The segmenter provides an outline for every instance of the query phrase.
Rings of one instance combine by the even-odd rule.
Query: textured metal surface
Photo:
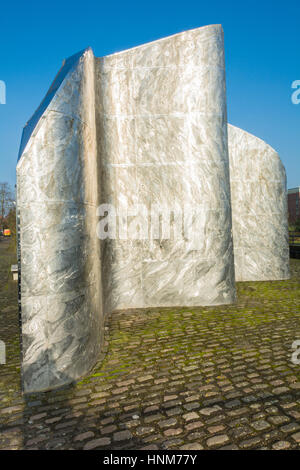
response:
[[[218,24],[186,32],[107,57],[97,59],[97,94],[99,159],[102,163],[101,202],[110,202],[121,211],[136,204],[144,204],[150,212],[151,205],[155,204],[167,210],[187,204],[199,211],[198,217],[191,221],[191,231],[197,234],[199,245],[196,249],[186,240],[107,240],[102,243],[103,296],[106,311],[135,307],[189,305],[208,305],[230,303],[235,299],[231,222],[225,86],[225,73],[222,29]]]
[[[39,121],[42,116],[51,102],[66,76],[73,70],[77,67],[78,63],[84,52],[88,50],[87,48],[85,51],[81,51],[65,60],[62,66],[51,85],[46,95],[42,101],[40,105],[33,115],[26,124],[23,130],[19,151],[19,158],[21,157],[27,144]]]
[[[286,180],[285,169],[276,151],[262,140],[236,127],[228,125],[228,140],[230,160],[230,173],[234,246],[235,272],[236,281],[257,281],[289,279],[289,255]]]
[[[238,280],[284,279],[288,276],[286,227],[285,173],[277,154],[263,142],[229,125],[231,177],[229,173],[223,34],[221,26],[214,25],[186,32],[103,58],[95,58],[90,48],[66,61],[42,103],[24,130],[17,171],[21,283],[20,287],[23,348],[22,378],[25,392],[52,389],[78,379],[94,365],[102,346],[104,314],[117,309],[157,306],[186,306],[227,304],[235,301],[235,283],[231,211],[234,217],[235,267]],[[114,205],[120,220],[141,204],[148,213],[139,228],[149,224],[147,236],[99,240],[98,235],[99,218],[96,210],[100,203]],[[156,211],[169,212],[178,211],[193,239],[180,229],[174,236],[177,215],[172,219],[171,238],[162,235],[151,238],[151,211],[156,206]],[[190,208],[194,211],[193,217],[186,217]]]
[[[21,278],[21,292],[23,355],[22,379],[25,392],[54,388],[79,378],[91,368],[98,357],[102,341],[103,327],[100,254],[99,244],[96,235],[96,221],[95,214],[98,203],[94,83],[94,58],[91,51],[86,51],[67,75],[31,135],[17,167],[17,201],[20,218]]]

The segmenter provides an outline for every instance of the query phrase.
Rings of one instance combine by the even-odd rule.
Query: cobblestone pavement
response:
[[[134,310],[116,313],[108,320],[106,357],[82,383],[55,391],[23,397],[20,391],[20,374],[16,285],[11,281],[7,282],[8,272],[3,266],[12,262],[12,255],[8,254],[0,242],[0,339],[7,342],[7,364],[0,366],[0,449],[232,449],[295,449],[300,447],[300,366],[291,362],[292,343],[300,337],[300,260],[291,260],[293,277],[290,281],[239,283],[238,288],[238,304],[220,307]]]

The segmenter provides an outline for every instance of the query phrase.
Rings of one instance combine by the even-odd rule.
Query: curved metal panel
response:
[[[102,163],[101,202],[113,204],[119,214],[125,214],[135,206],[142,205],[150,213],[154,204],[166,212],[179,208],[185,215],[187,206],[198,212],[189,222],[190,232],[196,234],[197,244],[193,245],[186,237],[135,240],[131,239],[103,240],[102,245],[103,296],[106,311],[136,307],[194,305],[213,305],[233,302],[235,298],[233,249],[231,231],[230,191],[227,134],[223,32],[220,25],[213,25],[189,31],[97,60],[97,127],[99,159]]]
[[[288,215],[287,210],[286,176],[284,167],[276,151],[262,140],[236,127],[229,125],[228,132],[230,163],[230,175],[232,210],[235,266],[236,281],[258,281],[288,279],[289,275]]]
[[[21,140],[19,151],[19,155],[18,159],[21,157],[30,138],[32,134],[40,119],[48,107],[65,78],[71,70],[75,69],[80,59],[86,50],[90,49],[86,49],[77,53],[65,60],[64,60],[61,68],[56,76],[47,93],[40,105],[33,115],[29,120],[24,127],[22,135]]]
[[[235,301],[235,295],[226,108],[223,33],[221,26],[214,25],[186,32],[107,57],[95,59],[90,49],[67,61],[26,130],[21,143],[20,158],[17,166],[19,227],[21,255],[21,293],[23,348],[23,383],[25,392],[51,389],[73,381],[85,374],[95,363],[102,345],[103,327],[102,295],[105,301],[104,311],[135,307],[226,304]],[[182,227],[173,238],[163,237],[125,238],[98,240],[96,209],[100,203],[113,204],[120,219],[137,206],[146,208],[148,222],[153,206],[173,215],[171,229],[175,229],[176,210],[193,238],[189,239]]]
[[[94,61],[93,53],[89,50],[82,55],[64,78],[39,121],[26,145],[17,167],[17,178],[18,188],[17,203],[20,220],[22,337],[23,362],[22,367],[23,387],[25,392],[48,390],[76,380],[91,369],[98,357],[102,342],[103,326],[101,287],[101,274],[99,244],[96,234],[95,214],[98,203],[96,144],[95,133]]]

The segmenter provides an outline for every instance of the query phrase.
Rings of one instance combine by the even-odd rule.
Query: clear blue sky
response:
[[[266,141],[278,151],[287,171],[288,187],[300,186],[300,105],[293,105],[291,101],[291,83],[300,78],[300,2],[263,1],[195,0],[109,1],[62,1],[52,0],[48,1],[19,1],[1,2],[0,11],[0,79],[7,83],[7,105],[0,105],[0,181],[7,181],[11,184],[15,184],[15,169],[22,128],[38,106],[60,66],[63,59],[88,46],[92,47],[96,56],[102,56],[185,30],[209,24],[221,23],[224,28],[227,80],[228,121],[252,133]]]

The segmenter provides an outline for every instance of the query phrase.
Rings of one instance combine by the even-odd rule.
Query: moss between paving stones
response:
[[[106,381],[111,380],[114,376],[128,371],[133,362],[143,363],[149,360],[157,361],[157,354],[152,351],[146,349],[136,352],[132,362],[124,360],[130,356],[130,348],[132,344],[145,342],[149,338],[153,338],[157,342],[168,339],[168,344],[175,355],[183,351],[185,356],[183,360],[184,366],[192,365],[197,359],[197,364],[207,356],[205,350],[196,352],[193,343],[193,333],[195,337],[207,327],[207,334],[211,331],[217,332],[222,336],[228,328],[232,334],[241,327],[253,332],[261,327],[270,323],[274,325],[290,318],[298,319],[294,315],[300,314],[300,260],[291,260],[292,279],[285,281],[237,283],[238,300],[235,305],[199,308],[159,309],[146,309],[140,312],[138,319],[136,311],[118,312],[115,316],[128,315],[128,326],[122,316],[122,328],[126,327],[126,332],[118,327],[118,322],[112,316],[112,324],[108,338],[109,346],[105,360],[94,369],[94,373],[80,383],[88,383],[91,377],[101,377]],[[210,348],[210,356],[221,356],[226,352],[247,354],[248,350],[240,346],[235,346],[232,342],[226,347],[220,343],[214,348]],[[118,368],[106,370],[114,360],[118,361]],[[258,358],[262,355],[257,351],[254,356]],[[272,338],[265,338],[264,342],[270,342]],[[133,316],[135,321],[131,320]],[[189,332],[192,328],[193,332]]]
[[[220,388],[221,394],[217,399],[227,400],[228,392],[223,392],[224,383],[235,384],[235,377],[256,372],[267,385],[267,392],[272,391],[273,387],[264,376],[264,367],[274,372],[274,376],[284,380],[289,378],[295,382],[300,380],[300,367],[292,364],[290,359],[292,341],[300,338],[300,260],[291,260],[292,279],[286,281],[237,283],[238,299],[236,304],[226,306],[194,308],[170,308],[135,310],[114,313],[107,321],[106,339],[107,347],[104,360],[99,361],[92,373],[78,384],[43,394],[34,394],[24,399],[20,393],[20,376],[17,286],[10,278],[10,265],[16,262],[15,255],[7,250],[8,244],[0,244],[0,338],[7,343],[7,363],[5,367],[0,366],[0,428],[16,422],[22,414],[22,409],[2,414],[1,410],[13,406],[25,406],[25,416],[30,415],[31,407],[55,405],[60,412],[73,407],[80,409],[79,393],[87,392],[87,410],[111,414],[114,410],[122,414],[132,401],[137,410],[143,411],[144,405],[160,399],[160,413],[164,412],[164,397],[171,388],[176,395],[185,394],[207,385]],[[93,394],[108,391],[107,402],[98,404]],[[202,406],[209,399],[209,391],[203,393],[197,402]],[[119,384],[131,380],[134,384],[124,387]],[[158,382],[167,378],[167,384],[161,386]],[[257,391],[255,400],[263,399]],[[33,433],[33,429],[28,425],[26,429]],[[174,399],[173,407],[177,406]]]

